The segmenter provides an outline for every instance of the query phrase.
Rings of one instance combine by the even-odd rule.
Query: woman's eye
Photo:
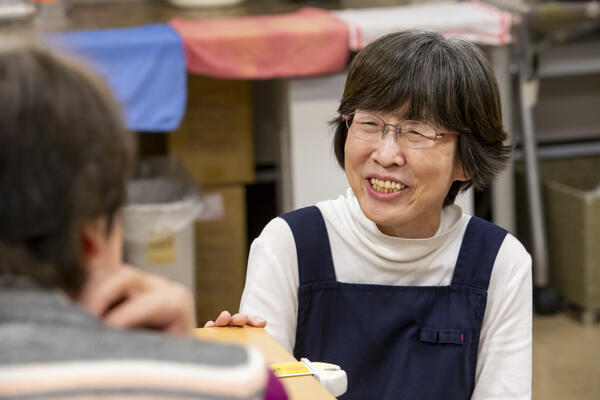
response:
[[[428,137],[422,133],[418,131],[413,130],[409,130],[408,132],[407,130],[407,135],[405,137],[409,140],[413,142],[421,142],[426,141],[427,138],[428,140]]]
[[[361,121],[359,122],[360,126],[364,129],[373,130],[379,130],[380,128],[378,123],[373,121]]]

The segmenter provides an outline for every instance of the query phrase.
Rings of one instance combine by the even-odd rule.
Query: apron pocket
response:
[[[459,330],[436,329],[434,328],[421,328],[418,339],[423,342],[432,343],[457,344],[462,345],[464,342],[464,335],[463,331]]]

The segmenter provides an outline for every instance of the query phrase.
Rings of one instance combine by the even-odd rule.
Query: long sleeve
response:
[[[524,248],[512,235],[508,235],[502,245],[495,262],[488,291],[488,299],[480,337],[480,345],[476,370],[476,382],[472,400],[512,400],[531,399],[532,339],[532,297],[531,258]]]
[[[290,228],[282,218],[275,218],[265,227],[260,236],[253,241],[249,255],[246,282],[240,305],[240,312],[250,315],[257,315],[266,319],[267,323],[266,330],[287,350],[292,353],[295,342],[298,304],[297,300],[298,280],[298,267],[295,243]]]

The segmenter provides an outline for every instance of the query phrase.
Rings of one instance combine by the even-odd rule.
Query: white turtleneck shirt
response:
[[[470,217],[454,204],[443,209],[439,228],[432,237],[424,239],[408,239],[384,235],[362,212],[353,191],[349,190],[337,199],[316,203],[325,220],[337,281],[351,283],[417,286],[445,286],[450,284],[463,237]],[[486,308],[479,343],[473,400],[531,399],[532,296],[531,257],[515,237],[508,233],[498,252],[490,278]],[[283,219],[277,217],[268,223],[258,238],[253,241],[249,256],[246,283],[239,311],[245,314],[261,316],[267,320],[267,331],[289,352],[293,351],[297,324],[299,275],[296,248],[291,229]]]

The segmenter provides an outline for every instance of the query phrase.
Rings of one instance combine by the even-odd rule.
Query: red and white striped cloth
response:
[[[512,15],[493,6],[475,1],[466,2],[446,2],[407,6],[345,10],[334,12],[337,17],[346,23],[349,31],[349,45],[351,50],[356,51],[385,34],[410,29],[417,29],[432,30],[448,36],[459,37],[482,45],[504,45],[511,42],[511,28],[513,21]]]

